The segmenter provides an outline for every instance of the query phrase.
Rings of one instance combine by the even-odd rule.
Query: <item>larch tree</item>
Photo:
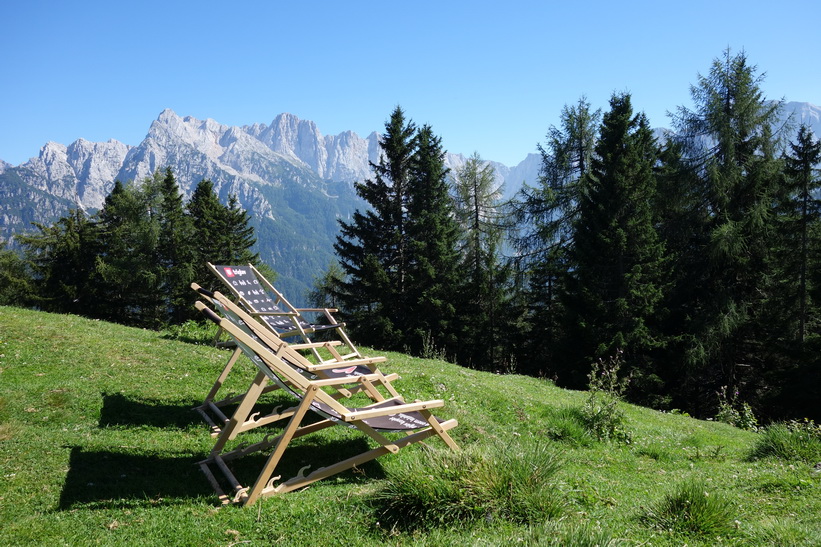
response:
[[[582,180],[591,163],[601,117],[600,109],[593,111],[585,97],[581,97],[576,104],[564,106],[560,114],[560,127],[551,126],[546,137],[546,143],[537,145],[542,159],[538,183],[534,188],[525,184],[516,197],[513,206],[513,218],[518,228],[513,243],[517,253],[517,264],[525,279],[524,295],[529,309],[527,316],[528,334],[522,346],[528,358],[521,361],[527,363],[527,372],[534,374],[545,374],[564,351],[560,349],[563,338],[561,319],[564,313],[559,297],[561,284],[569,267],[567,251],[572,240],[573,226],[578,214],[578,206],[582,192]]]
[[[474,153],[456,173],[453,183],[455,196],[457,218],[461,225],[462,236],[461,269],[463,277],[459,310],[462,326],[462,337],[464,349],[461,353],[460,362],[475,367],[488,370],[500,369],[504,360],[509,358],[503,344],[506,323],[511,318],[508,307],[510,283],[510,268],[502,261],[501,250],[506,220],[501,202],[502,188],[497,182],[492,166],[482,160],[478,153]]]
[[[690,88],[695,109],[679,108],[674,119],[683,159],[697,176],[688,180],[695,185],[692,193],[699,198],[691,203],[700,215],[689,215],[694,222],[689,228],[691,235],[686,248],[676,250],[676,268],[686,274],[678,279],[671,298],[680,304],[682,324],[674,326],[682,343],[675,352],[684,356],[681,397],[704,409],[721,385],[728,385],[733,391],[743,383],[755,383],[766,369],[763,325],[760,319],[767,297],[762,290],[770,273],[767,267],[773,216],[772,209],[782,166],[776,152],[781,103],[766,100],[760,86],[762,80],[743,52],[734,56],[728,48],[722,58],[714,60],[708,76],[699,76],[698,83]]]

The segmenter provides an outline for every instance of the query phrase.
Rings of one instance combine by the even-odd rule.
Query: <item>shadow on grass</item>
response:
[[[160,455],[152,453],[145,454],[95,450],[87,450],[81,447],[72,447],[68,470],[59,503],[59,510],[68,510],[78,507],[106,509],[138,505],[151,506],[187,503],[196,498],[204,498],[218,504],[217,496],[197,464],[204,458],[203,454]],[[295,475],[304,467],[309,465],[306,474],[321,467],[366,451],[371,447],[364,439],[359,439],[306,442],[289,447],[274,474],[282,476],[282,481]],[[251,454],[230,462],[229,466],[239,481],[247,487],[253,484],[265,463],[269,452]],[[384,470],[378,462],[372,461],[363,465],[331,477],[324,481],[346,484],[385,478]]]
[[[139,426],[144,425],[160,427],[186,428],[194,424],[202,424],[202,418],[193,408],[200,403],[193,401],[180,401],[172,403],[153,399],[139,398],[134,398],[118,393],[104,393],[99,423],[100,427],[123,426]]]
[[[204,456],[187,454],[170,455],[144,454],[94,450],[90,451],[79,447],[72,447],[69,468],[60,498],[59,507],[62,511],[80,505],[89,505],[108,508],[136,503],[153,505],[173,503],[174,500],[189,501],[193,498],[213,495],[212,489],[196,464]]]
[[[318,469],[360,454],[374,447],[373,443],[368,443],[363,437],[340,440],[328,440],[315,437],[292,443],[287,449],[272,476],[280,476],[282,482],[297,475],[303,467],[310,466],[303,472],[306,476]],[[244,486],[252,485],[262,469],[272,449],[252,454],[227,462],[228,466],[239,482]],[[386,476],[383,468],[377,459],[325,479],[321,482],[352,483],[382,479]],[[212,471],[218,473],[217,467],[212,465]]]
[[[99,427],[134,426],[149,426],[163,428],[175,428],[184,429],[194,425],[200,425],[205,423],[202,417],[195,409],[202,401],[183,400],[170,403],[162,400],[126,396],[120,393],[103,393],[103,401],[99,423]],[[293,404],[293,399],[286,397],[274,397],[268,396],[267,400],[255,406],[254,412],[258,412],[264,416],[278,406],[285,408]],[[223,413],[227,416],[231,416],[238,404],[231,404],[222,408]]]

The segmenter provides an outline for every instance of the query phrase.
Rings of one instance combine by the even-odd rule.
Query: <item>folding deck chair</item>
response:
[[[303,359],[296,367],[303,374],[327,379],[336,377],[349,376],[376,375],[378,387],[383,387],[389,398],[398,396],[397,390],[390,383],[400,377],[394,373],[385,375],[375,365],[387,360],[383,356],[342,359],[341,355],[337,360],[328,360],[315,364]],[[266,328],[223,294],[206,290],[192,282],[192,288],[202,297],[206,299],[224,316],[237,325],[247,334],[269,348],[285,343],[274,333]],[[242,352],[241,348],[236,347],[202,404],[195,408],[210,425],[213,436],[217,436],[228,419],[222,409],[229,404],[236,403],[242,399],[243,395],[232,395],[217,401],[216,396]],[[367,389],[367,394],[375,403],[387,399],[376,387],[357,385],[348,390],[343,386],[337,387],[335,397],[349,397],[353,394]],[[251,414],[240,430],[252,429],[277,420],[278,409],[272,413],[261,417],[258,412]],[[293,351],[321,347],[333,347],[343,342],[337,341],[327,341],[292,344],[288,344]],[[260,395],[279,388],[275,383],[264,388]]]
[[[322,332],[332,332],[343,344],[339,347],[347,347],[347,353],[340,355],[338,347],[328,348],[331,353],[331,360],[363,357],[350,339],[344,329],[344,324],[337,321],[333,316],[338,310],[331,308],[296,308],[250,263],[244,266],[214,265],[208,261],[207,265],[217,278],[227,287],[237,300],[247,311],[265,324],[281,338],[299,337],[308,344],[312,341],[309,335]],[[321,313],[328,323],[311,323],[305,318],[304,313]],[[319,360],[324,360],[315,347],[310,351]]]
[[[444,421],[433,416],[430,410],[445,406],[442,400],[418,401],[408,404],[399,396],[358,408],[347,408],[322,388],[359,383],[366,386],[380,380],[377,374],[310,380],[299,369],[312,365],[302,355],[282,340],[270,340],[271,346],[249,335],[241,325],[218,315],[202,302],[197,302],[196,307],[209,319],[221,327],[258,368],[259,372],[231,418],[221,432],[208,458],[199,463],[201,468],[223,502],[250,505],[261,497],[289,492],[389,453],[395,453],[407,446],[437,435],[451,449],[457,450],[458,446],[447,432],[458,425],[455,419]],[[295,476],[273,485],[281,476],[273,477],[292,440],[335,425],[342,425],[358,431],[378,443],[378,447],[304,474],[310,465],[303,466]],[[273,432],[253,445],[242,445],[225,452],[226,444],[237,436],[268,381],[296,398],[297,405],[279,414],[279,419],[288,421],[281,433],[272,438]],[[245,487],[237,480],[226,462],[262,450],[273,449],[253,484]],[[225,494],[211,467],[215,467],[234,493],[231,497]],[[310,414],[318,416],[321,421],[302,424]],[[392,441],[382,433],[400,433],[404,435]]]

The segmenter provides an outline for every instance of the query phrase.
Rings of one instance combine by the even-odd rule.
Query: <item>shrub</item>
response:
[[[650,508],[643,519],[646,523],[659,529],[677,533],[692,534],[712,537],[732,534],[735,529],[730,503],[723,497],[707,491],[703,482],[696,480],[691,480],[681,484]]]
[[[580,408],[563,407],[546,413],[544,418],[545,430],[545,434],[550,440],[563,442],[573,447],[591,447],[596,441],[596,440],[587,426]]]
[[[739,400],[739,392],[735,391],[732,396],[727,396],[727,386],[722,386],[720,391],[717,393],[719,400],[719,408],[715,417],[716,421],[726,423],[742,429],[754,431],[758,430],[758,422],[749,404]]]
[[[590,433],[601,441],[612,440],[623,442],[630,442],[630,436],[624,427],[624,413],[617,407],[629,383],[629,377],[620,379],[618,375],[621,365],[621,350],[607,360],[600,359],[592,365],[592,370],[588,376],[589,382],[588,396],[581,413],[583,423]]]

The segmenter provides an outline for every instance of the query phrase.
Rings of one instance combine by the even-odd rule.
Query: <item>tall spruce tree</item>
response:
[[[821,178],[818,174],[818,166],[821,161],[821,141],[817,140],[808,126],[802,125],[799,129],[795,142],[790,143],[791,154],[787,155],[785,170],[787,195],[782,197],[783,205],[779,233],[784,239],[783,251],[776,260],[776,265],[784,271],[784,280],[793,280],[788,285],[793,287],[791,302],[782,302],[779,308],[797,310],[797,327],[794,321],[786,320],[783,324],[793,324],[799,344],[805,343],[808,322],[818,329],[820,317],[809,318],[811,314],[813,285],[810,274],[819,266],[818,228],[821,221],[821,201],[817,197],[821,184]]]
[[[210,180],[204,179],[197,184],[186,207],[188,215],[193,226],[195,243],[194,256],[194,277],[200,284],[214,282],[214,276],[208,269],[206,262],[214,264],[253,264],[261,268],[259,256],[253,249],[256,243],[253,226],[250,225],[250,216],[239,204],[236,196],[231,195],[227,204],[223,205],[220,201]],[[272,272],[266,271],[266,276],[273,281],[273,277],[268,277]]]
[[[402,328],[406,346],[416,354],[442,352],[453,355],[458,348],[454,288],[459,284],[459,228],[454,217],[454,207],[448,182],[448,171],[444,162],[445,155],[440,138],[435,135],[430,126],[424,125],[419,130],[417,137],[417,150],[412,164],[408,187],[406,232],[407,231],[408,271],[405,289],[407,300],[403,305],[412,312],[405,315]]]
[[[340,232],[334,245],[340,264],[346,276],[340,296],[346,314],[352,321],[352,330],[362,343],[390,349],[401,349],[402,336],[397,327],[408,310],[402,309],[402,304],[407,302],[405,291],[408,258],[406,225],[407,189],[417,148],[416,125],[407,120],[401,108],[397,107],[391,115],[380,141],[382,150],[378,163],[370,163],[375,177],[355,184],[357,194],[369,204],[370,208],[363,212],[356,210],[350,222],[340,221]]]
[[[656,183],[653,168],[659,152],[644,114],[634,115],[629,94],[617,94],[610,99],[610,111],[604,115],[600,136],[589,170],[585,173],[583,183],[586,191],[579,196],[579,214],[574,223],[574,232],[569,255],[571,266],[565,287],[566,330],[573,345],[566,350],[573,361],[566,363],[564,382],[575,387],[582,387],[592,361],[624,352],[626,363],[638,374],[655,377],[650,365],[649,353],[661,344],[656,315],[664,284],[664,249],[656,230],[652,206],[655,200]]]
[[[777,195],[774,228],[771,233],[772,249],[770,253],[766,283],[762,290],[767,296],[764,313],[759,321],[767,326],[766,355],[767,369],[762,380],[761,401],[768,419],[785,419],[800,416],[817,418],[819,414],[817,398],[821,385],[821,280],[818,273],[821,268],[821,202],[817,197],[821,184],[818,168],[821,157],[821,145],[807,126],[801,126],[785,158],[784,178]]]
[[[194,263],[194,279],[202,285],[207,286],[214,281],[214,277],[205,263],[210,262],[217,264],[230,264],[230,261],[223,261],[221,254],[224,247],[225,229],[222,219],[224,208],[215,192],[213,184],[209,179],[202,179],[196,186],[186,206],[187,213],[191,220],[195,236]]]
[[[195,257],[194,232],[190,217],[185,214],[182,195],[171,167],[166,167],[160,186],[160,194],[157,212],[157,220],[159,228],[156,253],[161,275],[160,288],[166,304],[166,316],[161,320],[165,323],[182,323],[185,319],[195,317],[193,305],[195,298],[189,286],[194,279],[194,263]]]
[[[224,206],[222,218],[225,234],[224,262],[232,264],[243,264],[252,263],[261,267],[259,254],[253,250],[256,243],[256,238],[254,229],[250,222],[251,218],[248,212],[240,206],[237,196],[231,193],[228,199],[228,203]]]

